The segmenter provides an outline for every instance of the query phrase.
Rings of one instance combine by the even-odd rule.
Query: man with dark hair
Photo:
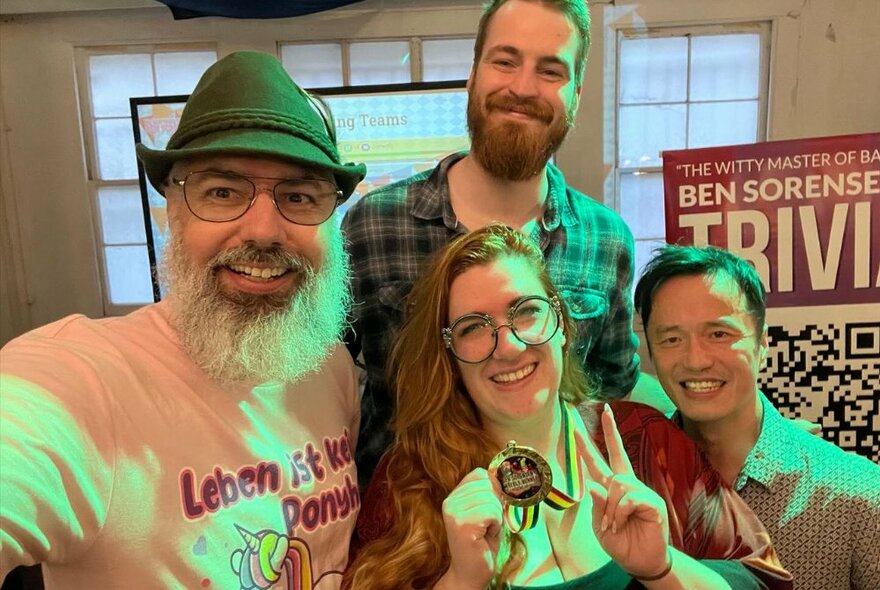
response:
[[[468,124],[472,141],[471,153],[447,156],[436,168],[374,192],[352,207],[342,223],[353,262],[354,332],[350,350],[363,353],[368,379],[362,405],[362,432],[358,454],[359,473],[366,479],[388,444],[388,426],[394,403],[385,378],[385,364],[395,331],[402,324],[405,297],[428,257],[456,236],[496,221],[520,229],[541,246],[552,278],[561,291],[578,326],[571,346],[579,362],[601,380],[603,395],[617,399],[631,391],[638,377],[637,339],[632,329],[633,238],[622,220],[603,205],[567,186],[561,171],[548,161],[570,130],[578,106],[589,41],[589,16],[584,0],[496,0],[488,5],[479,25],[473,66],[468,82]]]
[[[364,166],[343,165],[317,109],[272,55],[241,51],[223,58],[207,70],[194,91],[165,150],[137,146],[149,182],[166,197],[171,238],[165,255],[168,298],[123,317],[92,320],[76,314],[26,334],[3,347],[0,427],[0,578],[16,565],[42,563],[47,588],[268,588],[272,586],[338,588],[348,555],[348,541],[360,506],[352,450],[358,426],[359,402],[354,364],[339,340],[349,307],[347,261],[334,211],[364,176]]]
[[[767,527],[784,567],[792,572],[797,589],[820,590],[849,588],[863,590],[880,588],[880,466],[854,454],[849,454],[783,418],[758,388],[758,376],[769,350],[765,317],[765,291],[757,272],[748,262],[727,251],[713,247],[667,246],[648,263],[635,291],[635,305],[644,323],[649,352],[661,384],[678,409],[677,418],[685,431],[696,441],[716,469],[736,490]]]

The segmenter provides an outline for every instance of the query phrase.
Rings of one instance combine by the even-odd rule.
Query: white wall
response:
[[[167,9],[139,0],[126,0],[124,10],[91,10],[96,6],[115,5],[107,0],[45,0],[41,2],[8,0],[3,3],[0,31],[0,216],[0,343],[19,332],[77,312],[96,317],[102,315],[102,295],[76,88],[74,55],[76,47],[144,43],[208,42],[216,45],[220,56],[243,47],[275,53],[277,41],[451,35],[473,35],[480,12],[476,1],[372,0],[344,9],[307,17],[269,21],[198,19],[174,22]],[[606,28],[642,22],[651,25],[754,21],[770,21],[773,30],[768,135],[775,139],[880,131],[880,67],[880,21],[877,17],[878,0],[617,0],[613,5],[593,3],[593,43],[577,125],[557,158],[572,184],[600,199],[608,170],[602,143],[606,123],[603,84],[613,84],[612,72],[603,71],[606,39],[615,38]],[[32,14],[11,15],[26,10]]]

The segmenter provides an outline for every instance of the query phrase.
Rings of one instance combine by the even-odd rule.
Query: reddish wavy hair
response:
[[[542,253],[527,236],[506,226],[494,224],[457,238],[436,254],[430,265],[414,286],[407,300],[407,315],[389,357],[389,381],[396,392],[396,406],[393,427],[395,438],[387,457],[387,474],[392,520],[390,529],[385,536],[366,545],[346,572],[345,587],[361,590],[431,587],[448,569],[450,558],[441,510],[443,501],[467,473],[478,467],[485,467],[499,449],[484,431],[477,409],[462,384],[455,361],[444,345],[440,332],[448,324],[449,294],[453,281],[469,268],[488,264],[501,257],[522,257],[535,269],[548,296],[559,296],[545,269]],[[587,380],[575,362],[565,362],[560,387],[560,397],[573,403],[584,401],[588,394]],[[499,587],[520,565],[525,548],[515,541],[510,557],[491,586]],[[575,334],[572,320],[563,304],[563,329],[568,334]],[[562,351],[567,359],[567,341]]]

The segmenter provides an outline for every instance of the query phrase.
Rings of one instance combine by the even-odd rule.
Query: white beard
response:
[[[216,272],[218,266],[233,260],[245,261],[261,255],[257,248],[245,246],[218,254],[203,268],[195,268],[187,257],[180,239],[173,234],[166,248],[162,271],[163,281],[167,284],[173,319],[183,346],[197,365],[218,382],[293,382],[318,369],[329,356],[342,334],[351,302],[348,260],[339,230],[335,228],[322,264],[317,274],[305,259],[289,252],[274,252],[267,255],[274,261],[282,260],[300,274],[299,283],[293,293],[285,296],[260,296],[238,293],[231,296],[221,291]]]

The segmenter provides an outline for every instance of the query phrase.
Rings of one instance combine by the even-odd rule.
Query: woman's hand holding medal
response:
[[[483,589],[488,585],[495,573],[495,563],[501,542],[502,506],[498,493],[494,487],[497,483],[492,481],[486,469],[477,468],[466,476],[443,502],[442,511],[451,558],[449,569],[435,588]]]
[[[636,477],[617,428],[611,409],[607,405],[601,415],[604,437],[609,459],[607,463],[591,439],[586,441],[582,436],[577,436],[577,444],[587,466],[590,478],[586,485],[592,500],[592,523],[595,534],[605,552],[626,571],[637,578],[647,579],[663,577],[669,571],[671,556],[669,548],[669,524],[666,506],[660,496]]]
[[[511,443],[492,460],[489,470],[478,468],[468,474],[444,501],[442,510],[451,558],[450,567],[435,588],[483,588],[493,579],[504,523],[514,532],[534,525],[539,504],[547,498],[549,488],[557,494],[551,498],[557,503],[567,496],[551,486],[549,468],[545,460],[532,449]],[[606,406],[601,416],[608,461],[604,459],[593,441],[585,437],[580,429],[572,430],[572,445],[583,460],[589,473],[585,486],[592,498],[592,526],[599,543],[608,555],[630,574],[645,581],[665,577],[671,567],[668,515],[665,504],[660,496],[637,478],[625,450],[610,408]],[[523,515],[517,523],[510,522],[511,512],[517,510]]]

